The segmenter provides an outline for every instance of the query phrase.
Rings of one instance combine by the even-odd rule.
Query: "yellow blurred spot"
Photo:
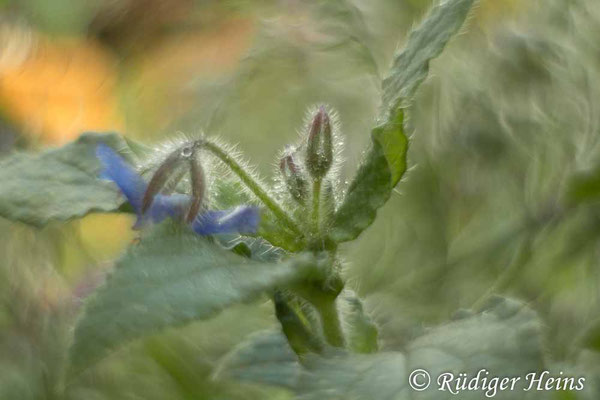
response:
[[[525,5],[522,0],[484,0],[479,2],[477,6],[474,9],[474,18],[478,21],[480,26],[485,29],[493,29],[498,22],[503,20],[508,17],[515,16]]]
[[[99,45],[91,40],[75,39],[52,40],[40,38],[26,51],[17,51],[18,44],[25,41],[22,35],[5,35],[0,50],[13,49],[8,55],[3,56],[0,65],[0,103],[10,117],[32,139],[38,139],[43,144],[61,144],[74,138],[85,130],[119,130],[122,126],[120,117],[117,110],[116,87],[117,68],[115,59]],[[26,43],[32,44],[34,40],[30,38]]]
[[[138,235],[131,228],[134,223],[135,217],[129,214],[90,214],[81,220],[79,225],[81,242],[85,249],[91,256],[97,260],[111,260],[117,258],[134,239]]]

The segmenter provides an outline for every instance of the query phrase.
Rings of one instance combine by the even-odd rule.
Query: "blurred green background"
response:
[[[472,307],[492,291],[521,298],[539,312],[547,326],[546,347],[549,359],[559,362],[577,359],[580,336],[599,318],[600,209],[593,193],[581,201],[568,201],[572,176],[588,176],[600,162],[600,5],[597,0],[481,0],[466,25],[441,57],[432,63],[432,72],[411,107],[408,121],[412,134],[408,172],[375,224],[355,242],[343,248],[349,285],[362,295],[379,327],[382,349],[399,349],[426,327],[447,321],[457,309]],[[202,131],[239,145],[265,176],[272,176],[277,151],[297,138],[307,106],[325,102],[338,110],[346,140],[344,177],[350,179],[362,156],[378,107],[380,83],[395,50],[430,7],[431,1],[411,0],[354,1],[76,0],[4,0],[0,2],[0,156],[16,149],[36,150],[65,143],[84,131],[116,131],[149,144],[170,138],[179,131],[192,134]],[[0,399],[55,399],[116,399],[286,399],[287,392],[210,379],[216,361],[251,332],[277,324],[268,300],[227,310],[212,320],[165,333],[126,347],[74,382],[61,382],[67,345],[83,299],[101,280],[113,261],[135,237],[129,216],[91,215],[81,220],[38,230],[0,220]]]

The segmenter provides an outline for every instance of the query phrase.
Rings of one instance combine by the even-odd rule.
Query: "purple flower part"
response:
[[[123,158],[107,145],[99,144],[96,150],[96,154],[103,167],[100,178],[111,180],[116,184],[132,206],[138,217],[133,229],[139,229],[149,222],[158,223],[166,218],[183,219],[190,205],[191,197],[183,194],[164,195],[160,194],[156,195],[151,206],[144,215],[141,215],[142,200],[148,184],[140,176]],[[260,218],[259,208],[251,206],[239,206],[233,209],[218,211],[206,211],[197,216],[192,225],[193,230],[200,235],[205,235],[231,233],[251,234],[257,231]]]
[[[101,162],[103,169],[100,174],[100,178],[111,180],[116,184],[132,206],[137,214],[140,214],[143,195],[146,190],[147,184],[131,166],[119,155],[110,147],[104,144],[99,144],[96,149],[96,156]]]
[[[260,219],[260,212],[257,207],[249,206],[239,206],[233,209],[220,211],[207,211],[198,216],[192,224],[192,229],[197,233],[201,235],[224,234],[232,233],[249,234],[256,233]]]

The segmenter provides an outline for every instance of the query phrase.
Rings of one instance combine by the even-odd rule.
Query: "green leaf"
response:
[[[297,389],[299,377],[305,373],[299,362],[298,358],[289,345],[286,338],[280,330],[269,330],[255,333],[249,337],[247,341],[233,349],[221,362],[215,373],[216,379],[225,379],[229,378],[250,383],[263,383],[269,385],[286,387],[292,390]]]
[[[419,86],[427,76],[429,69],[429,62],[440,54],[450,39],[456,34],[463,24],[466,17],[475,0],[447,0],[432,9],[425,21],[416,29],[412,31],[404,50],[394,59],[389,76],[383,80],[383,105],[392,113],[405,102],[413,97]]]
[[[113,185],[98,179],[100,164],[95,155],[95,149],[98,143],[105,143],[125,155],[130,149],[120,136],[112,134],[85,133],[79,139],[60,148],[46,151],[39,154],[15,153],[0,161],[0,216],[40,227],[54,220],[66,220],[84,215],[94,211],[115,211],[125,202]]]
[[[381,113],[378,124],[371,133],[371,148],[349,187],[344,201],[335,215],[331,235],[333,239],[339,242],[353,240],[375,220],[377,210],[390,198],[393,189],[403,176],[407,165],[406,157],[408,142],[404,129],[405,110],[419,86],[428,74],[430,60],[438,56],[452,36],[460,29],[472,5],[475,0],[449,0],[434,8],[421,26],[412,32],[404,50],[395,57],[389,76],[383,81],[383,89]]]
[[[280,385],[291,389],[304,399],[353,399],[357,400],[386,399],[457,399],[452,393],[437,391],[436,377],[443,372],[475,374],[484,367],[493,376],[524,376],[529,372],[543,370],[542,348],[540,336],[540,322],[533,311],[517,301],[495,298],[481,312],[436,328],[409,344],[405,353],[387,352],[367,355],[338,353],[330,357],[311,356],[306,358],[302,365],[296,360],[284,339],[274,333],[261,335],[235,350],[224,359],[219,369],[219,377],[227,377],[251,382]],[[417,393],[408,386],[408,378],[411,372],[419,367],[428,371],[433,379],[430,389]],[[503,398],[539,398],[539,393],[516,390],[512,392],[503,392]],[[459,397],[477,399],[483,398],[482,391],[475,391]]]
[[[106,283],[87,304],[85,314],[77,325],[71,355],[73,369],[77,371],[102,357],[110,350],[130,340],[170,327],[179,326],[194,320],[206,319],[230,305],[251,300],[263,292],[298,281],[312,273],[316,273],[316,264],[312,256],[304,255],[278,263],[258,262],[233,254],[202,237],[167,223],[161,225],[139,244],[132,247],[116,266]]]
[[[331,236],[337,243],[355,239],[365,229],[372,224],[376,217],[377,210],[387,202],[395,185],[406,169],[406,156],[408,141],[404,134],[402,125],[403,111],[399,110],[397,116],[397,123],[378,127],[373,130],[371,148],[366,159],[361,165],[354,179],[348,189],[343,203],[334,215]]]

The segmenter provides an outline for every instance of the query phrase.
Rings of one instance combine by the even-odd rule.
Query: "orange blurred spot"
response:
[[[31,46],[29,53],[18,62],[4,62],[0,67],[0,102],[8,114],[31,139],[38,139],[44,144],[61,144],[78,136],[84,130],[120,130],[122,124],[117,110],[116,87],[117,68],[115,59],[94,41],[80,39],[58,40],[39,39],[36,46]]]

